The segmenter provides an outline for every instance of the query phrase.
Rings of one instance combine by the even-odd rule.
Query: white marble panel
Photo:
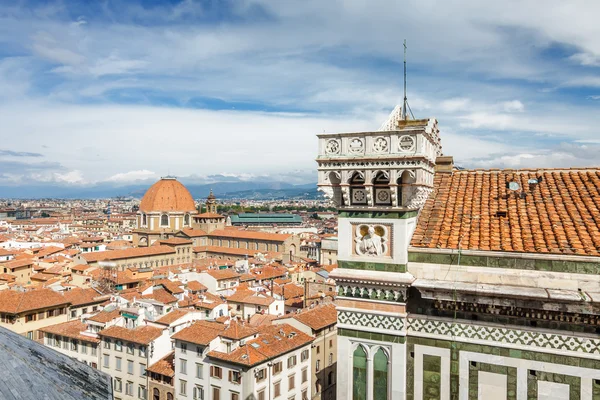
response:
[[[507,397],[507,375],[479,371],[478,376],[478,400],[505,400]]]
[[[562,400],[569,399],[570,395],[570,389],[569,385],[552,382],[542,381],[538,381],[538,400]]]

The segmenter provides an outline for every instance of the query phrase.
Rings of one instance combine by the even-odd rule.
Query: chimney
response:
[[[439,156],[436,158],[435,173],[450,173],[450,175],[453,171],[454,165],[452,156]]]

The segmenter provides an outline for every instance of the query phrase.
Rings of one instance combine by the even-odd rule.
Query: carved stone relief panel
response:
[[[339,154],[341,149],[341,145],[340,141],[335,139],[332,139],[327,141],[325,150],[328,155],[334,155]]]
[[[358,223],[353,225],[354,238],[353,255],[372,257],[391,257],[392,251],[391,247],[392,241],[392,224],[364,224]]]

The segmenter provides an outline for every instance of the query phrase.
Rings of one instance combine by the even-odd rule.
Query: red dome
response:
[[[174,178],[162,178],[150,187],[142,198],[139,210],[145,212],[168,211],[183,212],[196,212],[195,203],[190,193],[185,186]]]

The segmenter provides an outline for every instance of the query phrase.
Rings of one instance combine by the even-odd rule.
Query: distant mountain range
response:
[[[209,184],[187,184],[183,182],[195,199],[202,199],[207,197],[211,189],[217,198],[226,199],[249,199],[258,200],[281,199],[315,199],[321,197],[315,183],[299,185],[293,185],[285,182],[253,181],[236,181],[234,182],[217,182]],[[77,199],[110,198],[120,196],[141,198],[154,181],[147,184],[137,184],[118,186],[105,183],[89,186],[32,185],[28,186],[0,186],[0,198],[38,199],[43,198]]]

